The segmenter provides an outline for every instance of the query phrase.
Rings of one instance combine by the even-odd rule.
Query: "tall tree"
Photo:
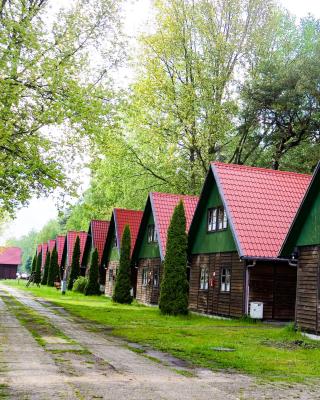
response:
[[[88,281],[85,287],[84,294],[87,295],[99,295],[101,294],[100,290],[99,277],[99,258],[97,249],[94,249],[94,250],[91,257],[91,263],[89,271],[88,280]]]
[[[72,290],[74,282],[78,277],[80,274],[80,239],[78,235],[77,237],[74,246],[72,257],[71,267],[69,279],[67,288],[68,290]]]
[[[25,263],[24,268],[26,272],[26,273],[30,274],[32,270],[32,267],[33,261],[31,256],[29,256]]]
[[[42,252],[39,252],[38,256],[37,257],[36,267],[35,272],[35,276],[33,282],[39,286],[41,282],[41,270],[42,256]]]
[[[33,258],[32,264],[31,273],[34,273],[36,271],[37,261],[37,255],[35,254]]]
[[[187,244],[186,221],[183,203],[181,200],[176,207],[173,214],[168,231],[166,251],[166,254],[164,262],[164,269],[160,292],[159,307],[162,313],[175,315],[188,313],[188,292],[187,269]]]
[[[128,225],[126,225],[123,232],[121,243],[121,247],[119,264],[119,268],[117,272],[115,286],[113,296],[113,301],[120,303],[131,304],[133,299],[131,295],[131,265],[130,261],[131,249],[131,236],[130,229]]]
[[[58,279],[59,281],[59,273],[58,258],[58,254],[56,249],[55,247],[52,251],[50,259],[50,263],[48,273],[47,285],[50,286],[54,286],[54,282]]]
[[[6,211],[12,214],[18,206],[27,202],[30,197],[66,184],[62,159],[73,159],[76,142],[73,138],[83,134],[91,134],[105,125],[110,108],[110,92],[106,83],[111,79],[110,70],[118,60],[120,52],[115,49],[119,40],[119,5],[117,0],[80,0],[69,5],[68,10],[59,13],[51,23],[50,12],[50,0],[5,0],[0,3],[0,152],[0,211]],[[103,68],[91,68],[90,63],[89,51],[93,45],[104,60]],[[71,148],[70,157],[62,156],[63,142]],[[49,127],[54,127],[56,131],[50,131]],[[57,133],[58,126],[63,132]]]
[[[50,251],[47,251],[44,267],[43,272],[41,283],[42,285],[46,285],[48,280],[48,274],[50,263],[50,257],[51,259]]]
[[[319,63],[320,41],[320,21],[310,17],[301,21],[298,26],[294,19],[284,16],[270,48],[251,72],[250,77],[244,86],[242,97],[243,106],[238,134],[239,141],[231,160],[237,163],[248,163],[271,167],[275,169],[281,168],[305,172],[312,171],[319,157],[320,145],[320,67]]]

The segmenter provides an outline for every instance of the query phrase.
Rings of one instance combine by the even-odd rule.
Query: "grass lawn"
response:
[[[182,317],[161,316],[157,308],[148,307],[134,303],[130,305],[117,305],[104,296],[85,297],[84,295],[70,292],[63,295],[54,288],[43,287],[39,288],[35,287],[25,288],[25,281],[4,281],[5,284],[25,290],[65,308],[72,314],[113,328],[112,334],[125,338],[131,341],[149,345],[157,349],[168,352],[182,359],[190,361],[196,365],[207,367],[213,370],[235,370],[269,380],[281,380],[289,382],[301,382],[320,378],[320,342],[309,341],[298,332],[294,332],[291,326],[283,328],[242,320],[222,320],[193,315]],[[234,349],[232,352],[224,352],[214,351],[215,346]]]

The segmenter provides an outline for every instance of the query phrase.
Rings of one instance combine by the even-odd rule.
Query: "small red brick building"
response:
[[[0,247],[0,279],[15,279],[18,267],[21,265],[22,250],[18,247]]]

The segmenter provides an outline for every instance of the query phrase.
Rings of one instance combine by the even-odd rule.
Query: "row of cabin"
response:
[[[107,296],[112,296],[116,276],[119,264],[121,240],[125,225],[129,225],[131,233],[132,282],[136,299],[142,303],[157,304],[163,272],[168,228],[175,207],[182,199],[185,209],[188,238],[188,252],[189,310],[210,314],[233,317],[239,317],[250,314],[250,303],[263,302],[263,318],[269,320],[295,320],[301,328],[320,333],[320,165],[316,169],[313,176],[302,174],[214,162],[210,166],[200,197],[150,192],[143,211],[114,208],[110,221],[92,221],[87,232],[68,232],[66,236],[58,236],[56,240],[40,246],[43,253],[56,245],[61,272],[67,277],[72,258],[73,246],[78,235],[80,239],[81,255],[80,259],[82,275],[86,274],[92,249],[96,248],[99,254],[101,283]]]

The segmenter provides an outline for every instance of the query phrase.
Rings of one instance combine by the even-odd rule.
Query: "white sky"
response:
[[[19,237],[27,233],[33,229],[39,230],[45,225],[47,221],[58,216],[53,197],[45,198],[31,199],[29,206],[18,211],[15,220],[9,222],[0,239],[0,245],[3,245],[8,238],[13,237]],[[151,10],[151,4],[152,0],[131,0],[126,5],[125,12],[126,16],[125,23],[125,30],[128,35],[135,36],[145,29],[150,20]],[[320,2],[317,0],[279,0],[281,4],[291,12],[299,17],[302,17],[311,14],[320,19]],[[66,4],[66,0],[55,0],[51,3],[54,4],[52,9],[53,13],[60,7]],[[84,189],[87,186],[88,178],[86,177],[83,185]]]

